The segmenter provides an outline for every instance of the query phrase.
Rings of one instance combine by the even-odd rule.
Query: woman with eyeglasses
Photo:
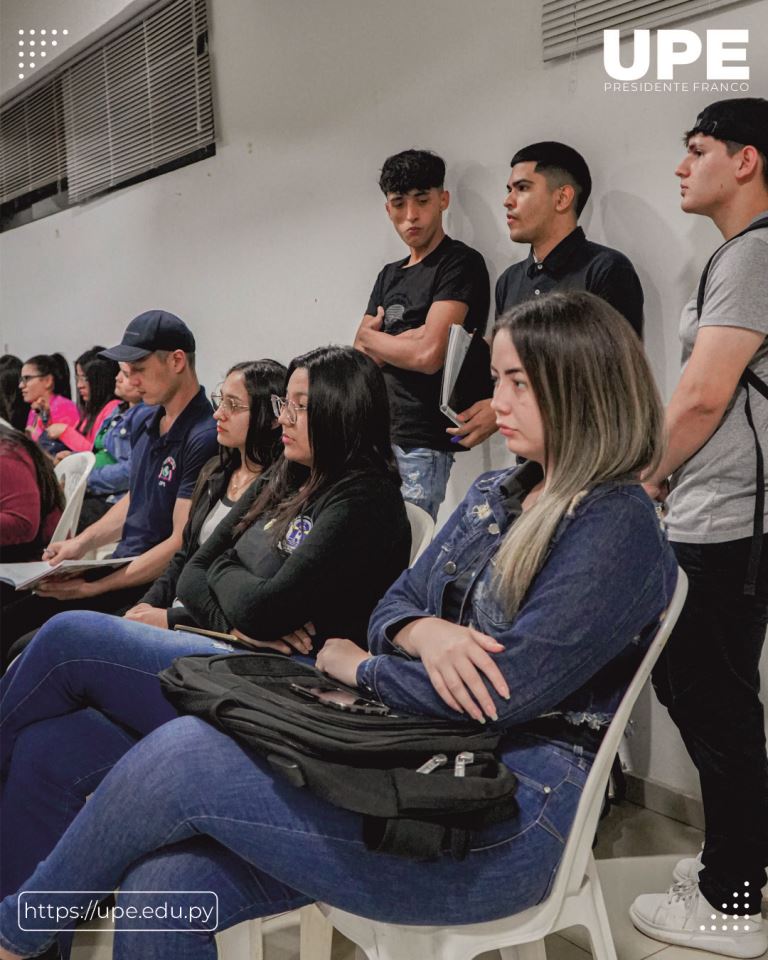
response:
[[[203,544],[251,486],[272,464],[281,453],[280,430],[272,411],[272,396],[284,388],[287,369],[275,360],[265,359],[235,364],[228,372],[218,391],[211,395],[220,453],[208,462],[201,472],[190,506],[190,515],[184,530],[182,544],[163,575],[152,585],[139,602],[123,615],[128,619],[158,627],[172,629],[181,624],[195,625],[195,620],[177,597],[177,583],[184,566],[197,549]]]
[[[82,353],[75,361],[76,386],[79,397],[80,419],[74,427],[63,424],[54,424],[48,427],[47,433],[50,439],[59,441],[65,448],[54,457],[57,463],[71,452],[92,451],[96,438],[104,423],[119,405],[120,401],[115,396],[115,378],[119,370],[118,363],[100,355],[105,348],[97,345]]]
[[[19,381],[22,397],[31,406],[26,427],[26,431],[30,437],[41,445],[48,453],[53,454],[64,448],[58,438],[67,427],[75,428],[80,420],[80,413],[77,407],[71,400],[57,392],[56,388],[61,379],[61,367],[67,363],[59,353],[52,355],[35,355],[23,364]]]
[[[368,623],[369,653],[343,638],[330,638],[316,659],[322,670],[401,712],[494,724],[502,734],[500,758],[517,775],[517,812],[510,819],[472,831],[469,854],[461,861],[450,848],[430,860],[417,861],[367,849],[362,817],[288,783],[247,746],[198,717],[174,718],[137,744],[107,776],[48,858],[19,887],[34,890],[112,890],[119,887],[118,904],[146,904],[141,891],[210,890],[218,893],[218,928],[321,900],[353,913],[399,924],[462,924],[488,921],[524,910],[548,896],[595,753],[675,591],[678,565],[639,477],[661,455],[663,412],[648,364],[631,326],[601,299],[586,293],[559,294],[521,305],[496,323],[492,352],[495,417],[509,452],[526,457],[526,463],[480,476],[429,547],[386,593]],[[116,933],[114,958],[209,960],[217,955],[212,933],[200,922],[191,933],[170,922],[161,935]],[[54,938],[51,933],[27,933],[18,926],[19,897],[11,895],[0,906],[0,936],[9,960],[36,954]],[[68,905],[85,905],[93,894],[69,894]]]
[[[383,376],[374,361],[352,348],[330,346],[311,351],[291,362],[285,395],[273,397],[284,455],[267,474],[253,482],[220,524],[183,567],[172,590],[169,585],[158,600],[167,616],[168,596],[176,595],[185,608],[185,620],[225,636],[210,637],[180,630],[166,630],[134,620],[81,611],[53,616],[9,669],[0,686],[0,776],[6,778],[0,822],[3,895],[16,889],[55,843],[81,805],[108,770],[135,741],[177,714],[162,694],[156,674],[180,655],[242,652],[250,646],[306,655],[318,652],[327,637],[345,636],[365,649],[367,621],[376,603],[409,562],[410,531],[390,440],[389,408]],[[220,427],[231,429],[235,416],[218,413]],[[231,477],[248,479],[240,464]],[[225,383],[224,395],[237,400]]]

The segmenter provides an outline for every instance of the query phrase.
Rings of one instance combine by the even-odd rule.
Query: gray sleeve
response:
[[[724,248],[713,260],[707,279],[701,317],[699,326],[729,326],[753,330],[768,335],[768,235],[767,229],[764,236],[749,234]]]

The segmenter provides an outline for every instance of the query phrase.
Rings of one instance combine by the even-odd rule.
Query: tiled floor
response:
[[[603,888],[619,960],[641,960],[653,956],[655,960],[711,960],[712,954],[688,949],[667,946],[646,937],[633,929],[627,914],[627,908],[636,895],[642,892],[662,891],[670,885],[672,867],[680,856],[694,854],[700,846],[702,835],[700,831],[628,803],[612,809],[608,818],[601,823],[596,851]],[[591,957],[584,928],[574,927],[546,939],[547,960],[587,960]],[[265,960],[299,960],[298,931],[294,927],[271,934],[265,938]],[[91,935],[77,937],[72,960],[111,960],[109,935]],[[350,942],[337,933],[334,937],[333,960],[363,960]],[[476,960],[498,960],[498,953],[486,953]]]

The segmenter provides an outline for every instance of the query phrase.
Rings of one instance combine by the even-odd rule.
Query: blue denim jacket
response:
[[[494,558],[505,532],[520,512],[512,508],[527,466],[511,469],[482,475],[415,565],[403,573],[378,604],[369,622],[369,647],[374,656],[361,664],[357,673],[358,684],[394,708],[453,719],[457,716],[437,695],[420,660],[410,658],[392,643],[392,635],[404,619],[441,615],[444,592],[448,584],[470,569],[471,577],[463,603],[470,605],[464,620],[499,641],[506,649],[494,657],[512,692],[507,702],[490,688],[502,728],[518,727],[543,716],[554,716],[595,729],[608,725],[673,593],[678,567],[653,505],[640,486],[610,483],[595,487],[563,518],[555,533],[546,559],[515,616],[510,619],[494,586]]]
[[[123,411],[116,412],[109,422],[104,438],[104,447],[117,462],[93,469],[89,476],[87,484],[88,491],[102,496],[115,495],[110,498],[116,501],[128,490],[131,465],[131,454],[133,439],[139,429],[146,419],[155,411],[156,407],[139,403]]]

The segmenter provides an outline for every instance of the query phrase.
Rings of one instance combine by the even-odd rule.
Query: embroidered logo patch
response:
[[[313,525],[311,518],[302,515],[293,519],[289,526],[281,546],[289,552],[293,552],[302,542],[312,529]]]
[[[163,462],[159,475],[158,474],[159,485],[164,486],[171,482],[177,466],[175,459],[172,456],[168,456]]]

